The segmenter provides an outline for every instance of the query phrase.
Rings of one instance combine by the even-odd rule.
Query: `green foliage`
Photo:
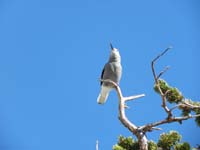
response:
[[[161,79],[159,79],[158,82],[159,86],[160,86],[160,90],[159,89],[158,86],[158,85],[154,85],[154,89],[157,93],[161,94],[159,93],[161,92],[159,91],[161,90],[163,94],[166,94],[166,97],[169,103],[176,103],[176,104],[182,101],[183,97],[183,96],[179,90],[177,88],[169,86],[165,80]]]
[[[200,117],[196,117],[195,120],[195,121],[199,127],[200,125]],[[199,115],[200,113],[200,109],[196,109],[194,110],[197,116],[198,113]]]
[[[183,96],[180,91],[176,88],[171,88],[170,87],[169,92],[168,91],[166,97],[169,102],[172,103],[178,103],[182,101],[183,97]]]
[[[113,146],[113,150],[138,150],[139,149],[139,145],[137,141],[133,141],[135,140],[131,137],[126,137],[128,138],[121,136],[119,136],[118,141],[118,143],[117,144]]]
[[[128,138],[121,136],[119,136],[118,141],[118,143],[114,145],[112,149],[115,150],[139,150],[139,145],[138,141],[136,141],[131,137],[126,137]],[[157,150],[157,144],[155,142],[151,141],[149,141],[148,145],[148,149],[151,150]]]
[[[153,141],[149,141],[148,144],[148,149],[151,150],[157,150],[158,149],[157,144]]]
[[[132,137],[128,137],[126,138],[122,136],[120,136],[119,139],[119,145],[126,149],[132,149],[130,148],[134,147],[135,143],[136,144],[138,143],[134,141]]]
[[[193,110],[196,115],[200,114],[200,108],[194,108]],[[190,100],[191,104],[195,106],[200,106],[200,102],[195,102]],[[199,127],[200,125],[200,117],[197,117],[196,116],[195,121]]]
[[[188,107],[181,107],[181,104],[179,107],[182,111],[182,116],[189,116],[191,112],[191,109]]]
[[[190,150],[190,146],[187,142],[183,142],[185,143],[182,143],[175,145],[174,150]]]
[[[181,143],[179,143],[181,139],[181,135],[177,132],[175,131],[171,131],[168,133],[164,133],[160,135],[160,138],[157,144],[153,141],[149,141],[148,144],[148,150],[158,150],[158,148],[162,149],[163,150],[190,150],[190,146],[187,142]],[[118,143],[113,146],[113,150],[139,150],[139,146],[138,141],[136,141],[131,137],[127,137],[119,136],[118,141]]]
[[[192,113],[196,115],[200,114],[200,108],[193,108],[187,105],[183,104],[181,105],[179,105],[179,109],[183,110],[182,111],[182,115],[185,116],[191,115],[189,114]],[[188,99],[184,101],[186,102],[186,103],[193,106],[200,106],[200,103],[199,102],[195,102],[189,99]],[[196,117],[195,120],[195,121],[199,127],[200,125],[200,117]]]
[[[166,93],[169,88],[168,84],[167,83],[167,82],[162,79],[161,79],[159,80],[158,81],[159,85],[162,92],[165,93]],[[154,88],[154,90],[158,93],[160,94],[160,92],[158,87],[155,83]]]
[[[159,146],[157,147],[160,147],[165,150],[169,150],[174,146],[181,140],[181,136],[178,132],[174,131],[170,131],[169,133],[162,133],[160,136],[160,138],[157,145]]]
[[[157,144],[153,141],[149,141],[148,144],[148,150],[156,150],[160,149],[165,150],[189,150],[191,149],[190,144],[186,142],[180,143],[181,137],[181,135],[176,131],[169,131],[171,132],[161,134]],[[139,150],[139,145],[138,141],[136,141],[131,137],[129,137],[119,136],[118,141],[118,143],[114,145],[112,149],[115,150]],[[197,150],[199,148],[195,149]]]
[[[127,150],[117,144],[115,144],[112,149],[115,150]]]
[[[161,79],[159,79],[157,84],[154,85],[154,90],[158,93],[160,94],[160,90],[161,90],[164,95],[165,93],[166,98],[169,103],[172,103],[179,104],[179,108],[182,112],[182,116],[189,116],[191,112],[192,113],[196,115],[199,114],[200,114],[200,109],[198,108],[193,108],[188,105],[186,105],[182,102],[186,102],[192,106],[200,106],[200,104],[199,102],[195,102],[191,100],[183,100],[184,97],[183,96],[179,90],[177,88],[169,86],[167,82],[165,80]],[[199,127],[200,125],[200,117],[196,117],[195,120],[195,121]],[[160,86],[160,89],[159,88]]]

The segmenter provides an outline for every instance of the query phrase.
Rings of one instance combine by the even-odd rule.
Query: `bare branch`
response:
[[[170,109],[171,112],[175,109],[179,107],[181,104],[177,104],[179,105],[176,105]]]
[[[181,107],[185,107],[191,109],[200,109],[200,106],[193,105],[187,102],[188,101],[183,101],[183,102],[177,105],[176,105],[170,109],[171,113],[174,109]]]
[[[136,95],[127,97],[123,97],[124,102],[125,101],[128,101],[140,98],[145,96],[145,94],[139,94],[141,95]]]
[[[167,66],[162,70],[164,71],[161,71],[157,77],[156,81],[157,80],[166,72],[166,71],[170,69],[170,68],[171,67]]]
[[[159,81],[159,77],[169,69],[169,67],[166,67],[163,71],[162,70],[158,76],[156,74],[154,65],[157,60],[162,56],[169,50],[172,48],[170,47],[168,47],[168,48],[163,51],[163,52],[153,59],[151,63],[151,67],[152,71],[156,86],[158,87],[159,92],[162,99],[162,106],[165,111],[168,115],[168,118],[172,117],[172,114],[169,108],[167,107],[166,103],[167,99],[166,101],[166,96],[167,92],[165,93],[164,94],[160,87]]]
[[[100,81],[109,83],[113,84],[114,87],[117,87],[119,85],[113,81],[109,79],[99,79]]]
[[[182,123],[182,121],[187,120],[191,118],[193,118],[200,117],[200,114],[196,115],[191,115],[180,117],[176,117],[168,119],[167,117],[165,120],[162,120],[154,123],[148,124],[144,126],[141,127],[141,130],[145,131],[143,132],[151,131],[154,127],[164,124],[168,123],[177,122]]]
[[[127,97],[123,97],[120,87],[117,85],[119,84],[117,84],[111,80],[109,79],[104,79],[106,80],[100,79],[100,81],[105,82],[107,82],[113,84],[114,88],[116,89],[119,99],[121,99],[125,102],[126,101],[128,101],[140,98],[145,96],[145,94],[135,95]]]
[[[166,103],[167,101],[166,96],[169,92],[169,90],[167,90],[164,94],[160,94],[160,95],[162,99],[162,106],[168,115],[168,118],[172,117],[172,113],[170,109],[168,108]],[[160,87],[159,82],[158,85],[157,85],[159,90],[162,91]]]
[[[184,105],[192,109],[200,109],[200,106],[193,105],[189,103],[186,101],[185,101],[180,105]]]
[[[160,54],[158,56],[152,60],[151,65],[152,71],[154,78],[154,79],[157,85],[157,80],[158,80],[154,67],[154,63],[162,56],[169,50],[173,47],[169,47],[166,49]]]
[[[173,48],[171,46],[166,49],[160,54],[155,58],[154,58],[152,62],[155,62],[156,61],[162,56],[169,50]]]
[[[148,148],[148,143],[147,143],[148,141],[144,132],[141,132],[141,130],[139,130],[137,126],[130,121],[126,116],[125,111],[126,106],[125,102],[131,100],[132,100],[146,96],[144,94],[136,95],[127,97],[123,97],[120,87],[114,82],[110,80],[100,80],[103,82],[108,82],[112,84],[113,84],[114,88],[115,88],[118,95],[119,103],[119,119],[124,126],[132,133],[137,136],[140,147],[140,150],[147,150]]]
[[[153,130],[162,130],[162,128],[152,127]]]

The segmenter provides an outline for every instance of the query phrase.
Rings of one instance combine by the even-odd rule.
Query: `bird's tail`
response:
[[[101,88],[100,94],[99,95],[97,99],[97,103],[100,104],[104,104],[106,101],[108,97],[109,93],[112,88],[108,87],[102,85]]]

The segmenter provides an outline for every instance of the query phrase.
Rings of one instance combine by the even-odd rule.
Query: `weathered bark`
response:
[[[145,96],[144,94],[133,96],[127,97],[123,97],[123,96],[119,87],[120,86],[116,86],[116,90],[118,94],[119,102],[119,119],[124,126],[130,130],[128,131],[130,131],[138,138],[138,142],[140,147],[140,150],[148,150],[148,141],[146,137],[145,133],[144,133],[141,131],[139,129],[136,125],[129,121],[127,117],[126,118],[125,110],[126,106],[125,102],[129,100],[131,100]]]
[[[140,148],[140,150],[148,150],[148,141],[145,134],[142,132],[138,133],[141,135],[138,137],[137,136]]]

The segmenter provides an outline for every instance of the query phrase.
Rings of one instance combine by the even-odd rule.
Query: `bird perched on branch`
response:
[[[111,80],[117,84],[119,84],[121,77],[122,73],[121,58],[120,54],[118,50],[119,49],[114,48],[110,42],[110,44],[111,50],[109,59],[107,63],[105,65],[102,72],[101,76],[101,80]],[[99,95],[97,99],[97,102],[100,104],[104,104],[106,101],[110,92],[114,87],[111,83],[101,81],[101,90]]]

